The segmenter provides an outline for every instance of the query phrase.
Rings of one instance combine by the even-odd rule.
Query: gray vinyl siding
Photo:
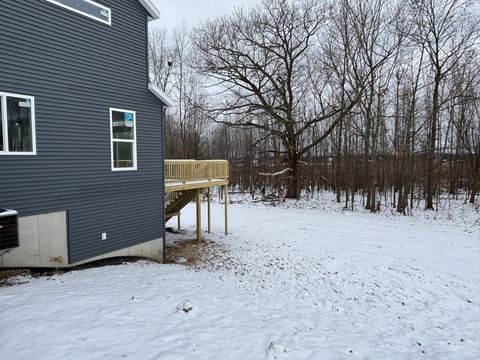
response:
[[[112,26],[107,25],[42,0],[0,0],[0,91],[35,96],[37,156],[0,155],[0,207],[15,209],[23,216],[68,210],[70,262],[75,262],[133,245],[163,237],[163,215],[164,210],[162,103],[148,90],[147,29],[147,13],[137,0],[96,0],[112,9]],[[111,172],[109,107],[136,111],[137,145],[137,171]],[[101,232],[108,232],[108,241],[101,241]]]

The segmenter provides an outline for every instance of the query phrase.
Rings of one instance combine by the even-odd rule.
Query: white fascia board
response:
[[[150,14],[149,21],[152,20],[156,20],[160,18],[160,12],[152,2],[151,0],[139,0],[139,1],[147,11]]]
[[[148,89],[159,99],[163,102],[165,106],[170,107],[174,107],[175,104],[171,98],[159,88],[153,84],[151,83],[148,84]]]

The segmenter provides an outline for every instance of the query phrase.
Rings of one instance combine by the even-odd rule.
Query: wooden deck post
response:
[[[201,234],[202,229],[201,228],[201,197],[200,199],[201,190],[197,188],[196,193],[196,239],[199,243],[200,242],[202,237]]]
[[[228,185],[224,185],[224,191],[225,213],[225,235],[228,235]]]
[[[177,220],[178,230],[182,229],[181,228],[181,213],[179,210]]]
[[[207,188],[208,208],[208,232],[210,235],[211,231],[211,192],[210,187]]]

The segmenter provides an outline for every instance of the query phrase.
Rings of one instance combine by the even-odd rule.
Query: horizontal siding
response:
[[[0,6],[0,91],[17,93],[35,96],[37,149],[37,156],[0,156],[0,206],[17,210],[22,216],[65,210],[69,212],[70,259],[74,262],[147,241],[163,236],[163,156],[162,105],[147,89],[146,25],[148,16],[137,0],[97,0],[112,9],[112,27],[41,0],[1,0]],[[136,111],[138,171],[111,172],[109,110],[110,106]],[[101,241],[101,232],[108,232],[108,241]]]

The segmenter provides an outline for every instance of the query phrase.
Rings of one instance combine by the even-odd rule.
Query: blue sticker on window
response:
[[[124,121],[132,122],[134,118],[134,114],[133,113],[129,113],[125,112],[124,115]]]

